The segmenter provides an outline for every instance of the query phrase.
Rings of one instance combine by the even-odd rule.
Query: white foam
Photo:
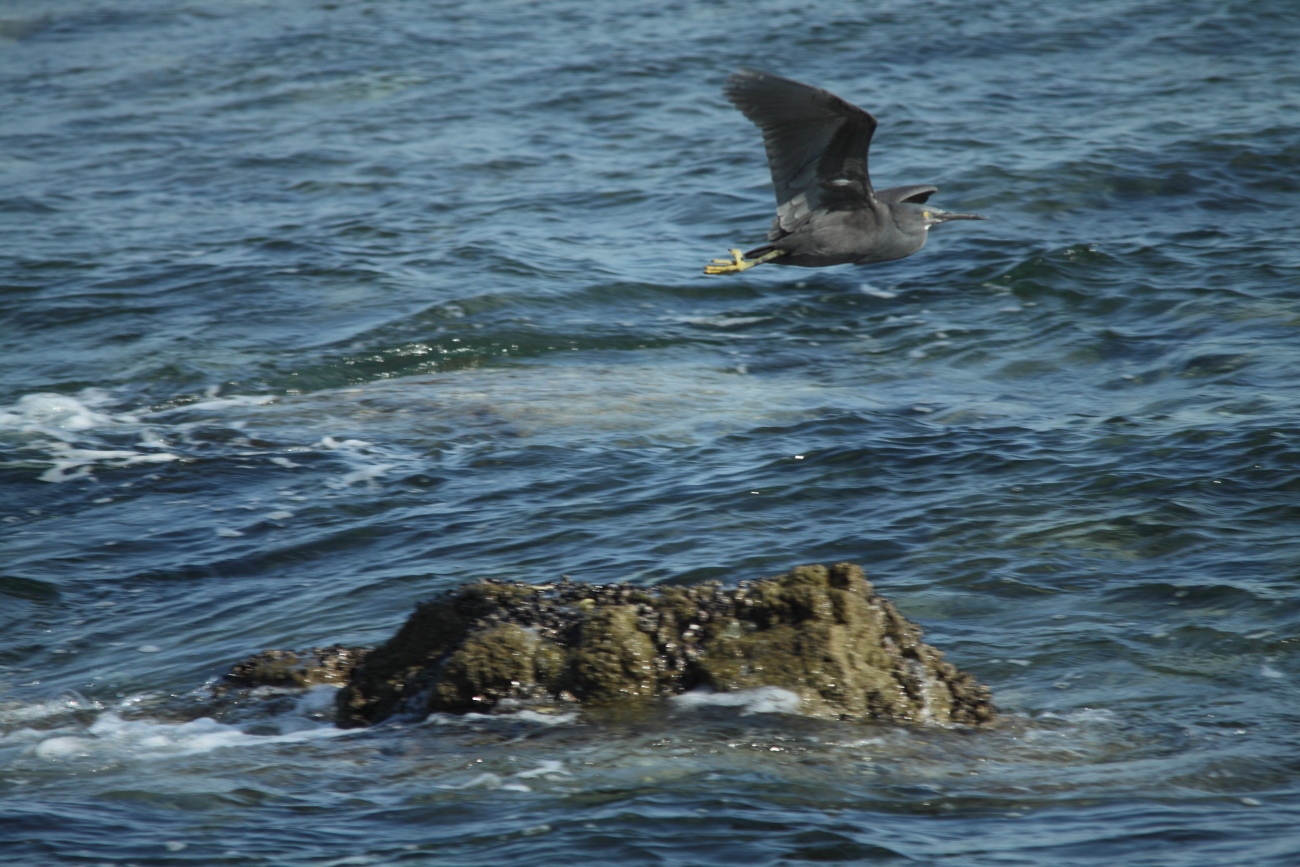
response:
[[[332,483],[333,487],[346,487],[359,483],[374,484],[376,480],[399,466],[391,462],[379,463],[372,461],[372,456],[378,452],[370,442],[357,439],[349,439],[339,440],[331,436],[325,436],[315,446],[335,452],[346,461],[354,465],[355,469],[345,473]]]
[[[800,697],[794,692],[774,686],[768,686],[731,692],[715,692],[704,690],[696,690],[675,696],[670,699],[677,708],[691,710],[703,707],[743,707],[743,715],[758,713],[797,713],[801,703]]]
[[[502,784],[502,779],[499,775],[491,773],[482,773],[468,781],[455,787],[456,788],[474,788],[478,787],[487,788],[500,788]]]
[[[530,787],[520,783],[510,784],[498,774],[488,772],[484,772],[463,783],[443,787],[443,788],[462,789],[478,788],[489,789],[508,789],[518,791],[531,791]]]
[[[557,714],[543,713],[532,710],[526,709],[510,714],[514,718],[547,725],[558,725],[573,722],[579,715],[575,712]]]
[[[862,293],[873,297],[884,299],[892,299],[897,297],[898,293],[880,289],[874,287],[869,284],[862,283],[859,288]]]
[[[461,783],[438,786],[449,789],[470,789],[477,788],[507,791],[531,792],[532,788],[520,780],[540,778],[550,781],[558,781],[571,775],[560,760],[542,760],[538,767],[507,776],[485,771]]]
[[[504,720],[523,720],[550,726],[570,723],[578,718],[578,712],[558,713],[544,713],[528,709],[508,713],[486,714],[472,712],[463,714],[433,713],[426,717],[424,723],[440,726],[448,725],[457,726],[472,725],[483,722],[498,722]]]
[[[723,328],[749,325],[771,320],[772,316],[755,316],[699,315],[695,316],[685,315],[661,317],[661,319],[689,324],[703,325]]]
[[[156,412],[150,415],[164,416],[171,413],[201,411],[206,412],[218,412],[237,407],[251,407],[262,406],[273,402],[278,398],[273,395],[234,395],[218,398],[214,396],[207,400],[185,404]]]
[[[140,451],[135,449],[105,448],[95,438],[97,434],[130,431],[142,425],[139,416],[129,413],[113,413],[100,410],[109,402],[107,393],[98,389],[86,389],[74,396],[46,393],[25,395],[9,406],[0,408],[0,433],[16,434],[30,438],[23,446],[46,454],[45,460],[51,465],[39,475],[39,480],[56,483],[89,477],[94,466],[125,466],[142,463],[167,462],[177,460],[179,456],[166,451]],[[146,430],[141,433],[138,449],[161,449],[165,444],[161,437]]]
[[[25,395],[9,406],[0,407],[0,437],[19,440],[20,447],[36,453],[35,462],[46,465],[39,474],[39,480],[56,483],[92,478],[96,469],[172,462],[182,459],[183,453],[175,452],[173,443],[203,442],[203,429],[215,423],[236,431],[249,425],[249,420],[227,417],[249,409],[256,411],[281,399],[273,395],[233,395],[219,398],[212,387],[203,400],[156,411],[113,412],[106,408],[112,404],[109,392],[89,388],[73,396],[47,393]],[[352,465],[334,483],[335,488],[374,482],[397,467],[394,458],[361,439],[326,436],[310,444],[296,445],[294,452],[331,451]],[[240,455],[260,454],[248,438],[222,439],[222,443],[241,449]],[[286,457],[275,456],[270,459],[281,467],[294,468],[302,466]],[[186,420],[174,419],[177,413],[187,414]],[[216,531],[226,536],[238,531]],[[206,417],[194,419],[196,411]]]
[[[33,748],[33,752],[37,757],[50,759],[65,758],[76,756],[89,755],[94,745],[94,741],[90,739],[68,736],[57,736],[40,742]]]
[[[326,436],[321,439],[318,444],[321,447],[332,450],[343,449],[357,449],[369,447],[371,443],[365,441],[354,439],[348,439],[340,441],[330,436]]]
[[[128,415],[112,415],[96,411],[93,406],[105,402],[105,392],[97,389],[85,389],[76,397],[51,393],[39,393],[22,396],[12,406],[0,408],[0,429],[27,431],[37,431],[64,439],[70,439],[70,434],[100,428],[108,425],[139,421],[136,417]]]
[[[0,726],[6,726],[33,721],[49,719],[63,713],[93,710],[102,710],[104,706],[100,702],[89,700],[74,691],[69,690],[52,699],[39,702],[7,704],[0,709]]]
[[[170,723],[147,720],[128,720],[113,712],[104,712],[88,727],[80,731],[71,731],[67,728],[37,733],[30,729],[18,730],[0,738],[0,742],[28,742],[27,752],[38,758],[50,760],[65,760],[81,758],[128,758],[146,760],[203,753],[218,749],[241,748],[280,743],[293,743],[345,735],[346,730],[296,717],[288,717],[275,721],[281,733],[273,735],[250,735],[236,726],[220,723],[210,718],[202,718],[183,723]]]
[[[371,482],[395,468],[396,464],[375,464],[366,466],[343,475],[339,480],[342,486],[349,486],[358,482]]]
[[[127,450],[78,449],[64,442],[53,442],[48,445],[51,455],[52,466],[38,477],[42,482],[64,482],[88,476],[93,466],[99,464],[107,466],[120,467],[143,463],[169,462],[179,459],[178,455],[167,453],[144,453]]]
[[[1086,724],[1091,723],[1109,724],[1117,722],[1120,718],[1118,714],[1112,710],[1101,708],[1084,707],[1070,711],[1059,713],[1048,711],[1039,714],[1038,718],[1058,720],[1074,723]]]
[[[541,776],[552,779],[562,776],[571,776],[570,772],[564,767],[564,763],[559,760],[543,760],[538,767],[515,774],[515,778],[522,779]]]
[[[511,437],[552,436],[571,427],[585,438],[607,435],[678,440],[717,436],[719,425],[744,425],[755,419],[790,419],[826,406],[829,391],[824,385],[736,375],[748,369],[746,356],[738,356],[727,365],[665,364],[620,364],[594,368],[550,364],[403,378],[302,395],[218,395],[214,387],[190,403],[154,410],[144,407],[121,411],[119,396],[90,390],[74,395],[31,395],[0,411],[0,437],[9,445],[17,438],[26,452],[20,466],[34,466],[47,482],[88,481],[100,469],[182,460],[195,452],[211,457],[234,453],[240,457],[259,456],[283,469],[297,469],[302,454],[323,453],[343,464],[324,485],[335,492],[382,484],[413,465],[424,466],[428,459],[423,426],[429,420],[455,428],[485,425],[494,431],[506,426]],[[460,459],[458,448],[477,455],[478,441],[465,445],[453,434],[444,453],[449,462]],[[745,326],[762,318],[723,316],[698,320],[723,327]],[[881,403],[856,391],[833,398],[854,407]],[[231,430],[248,429],[249,437],[230,437]]]

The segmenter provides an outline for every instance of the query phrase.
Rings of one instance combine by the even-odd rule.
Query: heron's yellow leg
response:
[[[712,275],[738,273],[766,262],[785,254],[784,250],[772,250],[754,259],[745,259],[740,249],[730,249],[729,253],[733,256],[732,260],[722,259],[715,259],[712,264],[704,266],[704,273]]]

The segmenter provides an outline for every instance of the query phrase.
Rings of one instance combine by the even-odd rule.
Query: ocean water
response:
[[[21,865],[1233,865],[1300,865],[1300,7],[1290,0],[853,2],[417,2],[413,0],[2,0],[0,37],[0,854]],[[433,717],[343,733],[328,725],[331,689],[229,706],[206,701],[204,685],[260,649],[382,642],[419,600],[469,579],[683,582],[753,578],[838,559],[854,561],[959,665],[992,686],[1006,724],[987,732],[833,724],[801,718],[787,696],[692,697],[636,723],[571,716]],[[733,277],[703,277],[708,259],[762,242],[773,204],[758,134],[719,94],[727,73],[744,64],[827,86],[880,117],[871,163],[876,184],[937,183],[939,207],[988,214],[988,222],[944,225],[913,258],[871,268],[761,268]]]

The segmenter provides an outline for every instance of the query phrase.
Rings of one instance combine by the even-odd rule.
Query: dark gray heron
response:
[[[925,204],[938,187],[930,185],[912,185],[876,191],[868,174],[868,149],[878,122],[873,115],[823,89],[751,69],[741,69],[729,78],[723,93],[762,133],[777,200],[777,214],[768,233],[768,244],[744,253],[731,248],[732,259],[717,259],[703,269],[706,274],[737,273],[767,262],[804,267],[877,263],[905,257],[921,249],[932,226],[952,220],[987,220],[982,215],[947,212]]]

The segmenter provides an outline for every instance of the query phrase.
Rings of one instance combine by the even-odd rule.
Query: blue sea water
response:
[[[2,0],[0,27],[0,851],[12,864],[211,865],[1300,865],[1300,97],[1300,8],[1290,0],[854,2],[427,2],[412,0]],[[981,733],[813,722],[780,705],[680,703],[634,725],[565,717],[445,717],[344,733],[329,726],[330,688],[249,707],[207,707],[203,685],[258,649],[382,642],[418,601],[469,579],[727,582],[840,559],[857,562],[952,661],[991,685],[1006,724]],[[760,138],[719,93],[727,73],[746,64],[826,86],[879,116],[871,167],[877,186],[935,182],[940,208],[989,214],[989,222],[944,225],[914,257],[874,268],[761,268],[733,277],[703,277],[708,259],[762,242],[773,205]]]

